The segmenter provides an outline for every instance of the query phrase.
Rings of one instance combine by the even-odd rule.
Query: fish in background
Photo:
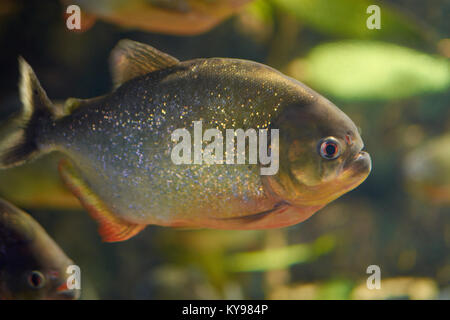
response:
[[[0,152],[0,169],[16,166],[52,151],[59,151],[68,157],[59,164],[60,173],[65,183],[99,224],[99,231],[104,241],[123,241],[137,234],[149,224],[174,227],[226,229],[263,229],[289,226],[303,221],[327,204],[361,184],[371,172],[371,160],[368,152],[362,151],[364,144],[353,121],[331,102],[303,84],[263,64],[245,60],[222,58],[195,59],[183,62],[150,46],[129,40],[121,40],[110,56],[115,91],[103,96],[85,100],[72,98],[67,100],[62,111],[50,101],[30,66],[20,58],[21,81],[20,89],[23,106],[21,118],[24,124],[20,132],[4,138]],[[175,143],[171,136],[175,129],[184,128],[192,133],[194,121],[202,120],[209,128],[224,129],[279,129],[279,169],[274,175],[261,175],[262,164],[175,164],[170,155]],[[265,151],[271,150],[274,146],[269,143]]]
[[[0,300],[8,299],[56,299],[67,300],[77,299],[81,291],[76,289],[69,290],[67,286],[67,267],[74,264],[40,225],[28,214],[0,198]]]
[[[445,134],[441,136],[433,138],[419,147],[408,153],[404,161],[404,170],[405,186],[408,191],[424,200],[436,205],[450,206],[450,134]]]
[[[137,28],[141,30],[165,34],[180,35],[194,35],[203,33],[208,31],[230,16],[236,13],[246,4],[252,0],[98,0],[94,1],[84,0],[63,0],[63,5],[79,5],[82,14],[81,21],[82,29],[87,29],[92,26],[96,18],[128,28]]]

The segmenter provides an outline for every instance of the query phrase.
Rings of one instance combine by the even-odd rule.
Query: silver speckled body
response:
[[[303,105],[311,103],[316,97],[316,93],[300,83],[264,65],[244,60],[214,58],[192,60],[130,80],[109,95],[76,109],[72,114],[56,121],[46,129],[39,142],[41,148],[61,150],[71,159],[92,191],[118,216],[133,223],[150,224],[207,226],[210,219],[246,216],[272,209],[278,200],[269,195],[262,182],[258,165],[175,165],[171,160],[170,154],[175,143],[171,139],[171,133],[177,128],[187,128],[193,137],[193,121],[203,120],[203,130],[216,127],[224,133],[226,129],[268,128],[284,107],[291,104]]]

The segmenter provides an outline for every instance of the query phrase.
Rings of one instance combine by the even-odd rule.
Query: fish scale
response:
[[[303,221],[325,205],[362,183],[371,170],[370,156],[362,150],[363,142],[354,123],[332,103],[310,88],[270,67],[251,61],[223,58],[196,59],[182,62],[147,45],[123,39],[111,53],[112,78],[116,89],[104,96],[85,100],[69,98],[63,109],[56,112],[29,65],[21,61],[21,84],[24,128],[22,134],[9,141],[10,148],[0,152],[0,168],[17,165],[40,154],[56,150],[66,155],[68,159],[61,161],[59,169],[65,183],[99,224],[99,231],[104,241],[121,241],[132,237],[149,224],[177,227],[200,227],[230,229],[258,229],[288,226]],[[195,139],[194,124],[200,120],[203,130],[218,129],[225,141],[227,129],[279,131],[279,137],[262,147],[271,151],[270,159],[277,168],[271,175],[263,175],[260,163],[250,164],[247,157],[245,164],[175,164],[170,156],[177,143],[171,139],[176,129],[184,129]],[[208,146],[208,141],[202,141],[202,148]],[[279,162],[272,157],[279,153]]]
[[[276,116],[284,97],[276,94],[275,85],[255,84],[259,79],[250,79],[244,76],[226,78],[210,71],[218,68],[226,71],[237,69],[242,73],[271,72],[283,82],[284,76],[267,67],[232,59],[199,59],[177,66],[173,70],[154,73],[131,81],[97,104],[79,109],[68,118],[54,126],[55,134],[50,133],[49,137],[55,137],[68,127],[74,129],[65,133],[64,138],[52,143],[73,158],[94,192],[111,204],[112,209],[123,217],[138,223],[152,223],[155,215],[161,220],[169,221],[175,218],[192,216],[202,219],[199,215],[229,217],[243,215],[242,207],[236,208],[226,205],[234,199],[255,199],[245,214],[251,214],[270,209],[274,202],[267,199],[260,180],[259,168],[255,166],[250,170],[247,165],[193,165],[176,165],[171,162],[170,151],[174,144],[171,140],[171,133],[178,128],[192,129],[193,121],[204,119],[204,126],[221,130],[243,128],[268,128],[272,115]],[[244,85],[258,87],[259,95],[250,90],[241,95],[228,93]],[[125,192],[132,187],[133,193]],[[113,187],[105,188],[105,184]],[[171,182],[167,184],[168,176]]]

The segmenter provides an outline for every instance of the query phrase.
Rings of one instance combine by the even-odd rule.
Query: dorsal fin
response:
[[[114,87],[118,87],[123,83],[134,78],[154,71],[164,69],[170,67],[179,63],[179,60],[148,45],[127,39],[119,41],[115,48],[112,50],[110,58],[110,66],[113,79]]]

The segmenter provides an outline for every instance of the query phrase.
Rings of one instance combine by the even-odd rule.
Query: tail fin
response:
[[[19,116],[20,127],[3,138],[0,138],[0,168],[5,168],[19,165],[37,155],[39,151],[37,140],[42,126],[49,123],[54,115],[53,106],[39,82],[34,72],[27,62],[21,57],[19,57],[20,79],[19,86],[22,105],[21,113]]]

